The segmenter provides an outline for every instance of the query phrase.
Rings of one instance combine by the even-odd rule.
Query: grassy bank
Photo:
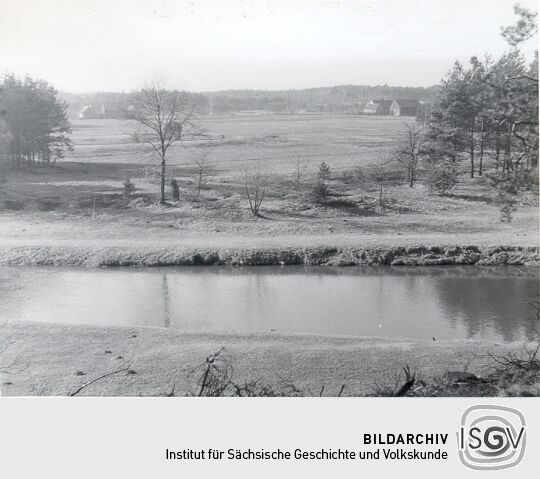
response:
[[[207,356],[223,348],[234,366],[234,380],[238,382],[253,381],[263,378],[264,382],[279,387],[283,384],[293,384],[306,394],[319,395],[324,385],[323,395],[336,396],[344,385],[343,396],[375,394],[382,389],[393,388],[402,381],[401,369],[406,363],[421,378],[427,379],[443,375],[447,371],[466,371],[476,374],[483,374],[494,363],[487,353],[501,355],[521,351],[523,346],[517,343],[498,344],[484,341],[426,341],[398,339],[285,335],[276,333],[240,334],[183,333],[175,330],[143,328],[103,328],[34,323],[10,323],[2,326],[3,351],[0,355],[0,366],[10,374],[2,374],[1,389],[3,395],[68,395],[93,379],[120,369],[125,370],[95,382],[82,390],[80,395],[109,396],[167,395],[174,389],[176,395],[187,395],[197,391],[197,381],[190,372],[205,361]]]
[[[196,266],[231,265],[235,266],[286,265],[368,266],[385,265],[399,266],[468,265],[490,266],[499,265],[526,265],[533,266],[538,264],[538,248],[505,246],[485,247],[472,245],[468,246],[435,246],[381,247],[366,248],[351,246],[289,247],[237,248],[202,248],[128,244],[120,246],[78,245],[50,245],[4,246],[0,245],[0,264],[11,265],[63,265],[93,267],[106,266]]]

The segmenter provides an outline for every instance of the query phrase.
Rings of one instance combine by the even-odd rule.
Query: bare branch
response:
[[[124,371],[128,371],[130,367],[126,367],[119,369],[102,375],[84,384],[76,390],[68,395],[71,397],[75,396],[78,394],[85,388],[98,381],[104,378]]]

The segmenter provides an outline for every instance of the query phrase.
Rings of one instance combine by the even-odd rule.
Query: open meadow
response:
[[[414,122],[413,118],[374,117],[346,115],[284,115],[247,113],[222,116],[206,116],[198,120],[191,137],[171,147],[168,159],[170,165],[181,165],[175,170],[175,175],[189,172],[201,156],[206,155],[215,175],[220,179],[233,178],[241,174],[246,164],[256,161],[271,174],[294,174],[298,160],[307,173],[316,173],[319,163],[324,160],[331,165],[333,171],[346,171],[355,167],[373,163],[390,151],[404,129],[404,125]],[[134,142],[132,136],[137,129],[137,123],[127,120],[74,120],[72,125],[74,150],[66,155],[65,161],[100,163],[120,163],[126,165],[125,173],[129,174],[128,165],[156,164],[157,160],[150,146]]]

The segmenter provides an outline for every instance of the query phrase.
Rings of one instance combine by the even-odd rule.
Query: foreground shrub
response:
[[[302,391],[293,384],[283,383],[278,386],[267,384],[259,380],[254,380],[241,383],[235,381],[233,377],[233,368],[231,358],[224,353],[224,347],[206,358],[205,362],[191,371],[189,375],[195,377],[196,381],[196,390],[192,392],[192,395],[200,397],[222,397],[226,396],[241,397],[296,397],[304,395]]]
[[[458,172],[456,167],[452,165],[446,165],[442,167],[432,166],[427,170],[425,181],[432,192],[435,191],[440,195],[444,195],[456,185],[458,181]]]
[[[533,341],[525,347],[521,353],[511,352],[501,356],[491,355],[492,363],[488,373],[483,378],[467,371],[467,365],[463,371],[448,371],[443,375],[431,378],[422,378],[407,365],[402,368],[388,371],[383,384],[378,384],[369,396],[390,397],[457,397],[506,396],[540,396],[540,341]],[[234,370],[231,358],[222,349],[208,356],[204,362],[189,373],[188,378],[193,379],[195,388],[190,392],[192,396],[221,397],[226,396],[263,397],[322,396],[325,392],[324,385],[315,392],[301,389],[294,384],[282,381],[277,384],[269,384],[257,379],[238,383],[234,378]],[[343,384],[339,392],[333,391],[340,398],[347,385]]]

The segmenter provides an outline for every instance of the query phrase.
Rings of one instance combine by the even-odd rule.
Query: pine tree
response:
[[[67,105],[58,98],[56,90],[45,81],[37,81],[27,76],[24,80],[19,80],[13,75],[6,75],[2,82],[0,90],[0,104],[2,105],[3,119],[10,137],[8,146],[7,163],[11,166],[19,167],[24,165],[31,166],[39,163],[49,165],[58,158],[62,157],[65,150],[71,148],[71,142],[69,137],[71,130],[67,115]]]
[[[331,172],[330,167],[323,160],[319,166],[318,178],[323,182],[326,182],[330,177]]]

